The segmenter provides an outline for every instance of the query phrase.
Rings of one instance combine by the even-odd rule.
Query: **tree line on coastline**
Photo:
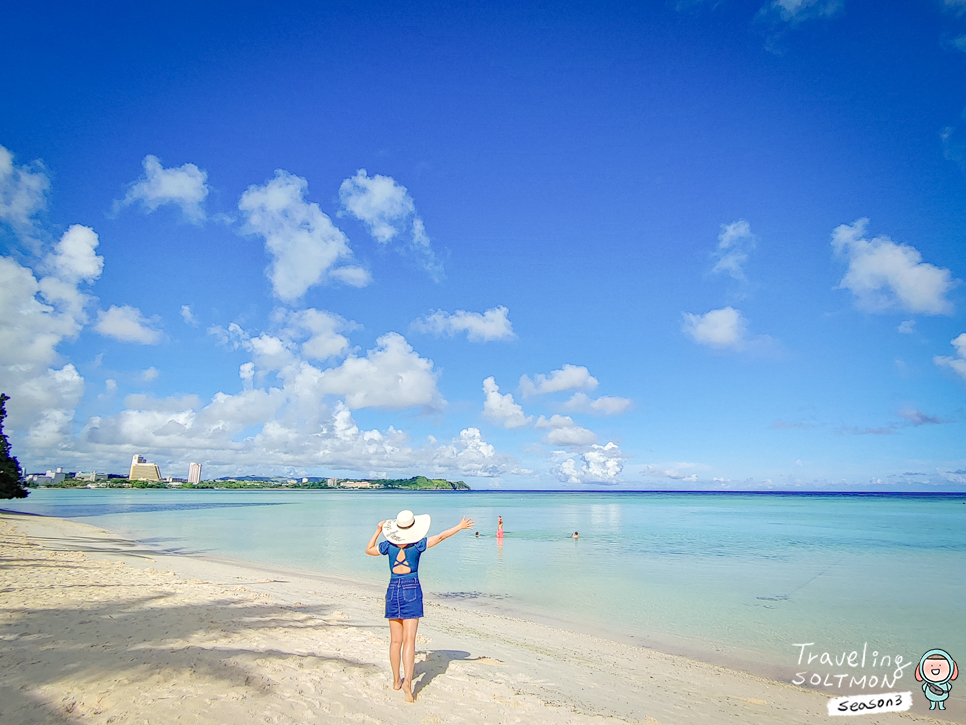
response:
[[[105,488],[116,489],[121,488],[177,490],[284,489],[343,490],[448,490],[459,491],[470,490],[469,486],[462,481],[450,481],[443,479],[432,479],[422,476],[415,476],[408,479],[370,479],[363,481],[352,479],[351,483],[367,482],[368,486],[351,486],[331,485],[326,481],[289,482],[285,480],[273,479],[226,479],[207,481],[196,483],[170,483],[163,481],[134,480],[122,478],[114,478],[101,482],[97,482],[94,488]],[[61,482],[46,484],[44,488],[76,489],[92,487],[88,480],[66,478]]]

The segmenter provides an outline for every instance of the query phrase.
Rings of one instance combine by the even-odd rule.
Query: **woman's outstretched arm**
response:
[[[385,521],[381,521],[377,526],[377,530],[373,535],[365,551],[366,554],[373,556],[381,556],[380,552],[376,543],[384,525]]]
[[[427,543],[427,548],[431,548],[442,541],[454,535],[462,530],[471,528],[474,524],[472,520],[468,519],[464,516],[459,524],[434,536],[428,538]]]

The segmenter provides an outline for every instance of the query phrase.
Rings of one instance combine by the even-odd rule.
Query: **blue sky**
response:
[[[6,429],[25,468],[124,471],[134,452],[158,463],[164,475],[185,477],[190,460],[203,463],[206,477],[253,474],[446,477],[479,487],[521,488],[963,490],[966,473],[966,1],[931,0],[885,5],[854,0],[690,1],[675,3],[482,4],[471,9],[443,3],[191,4],[146,8],[39,3],[12,9],[0,58],[0,387],[12,397]]]

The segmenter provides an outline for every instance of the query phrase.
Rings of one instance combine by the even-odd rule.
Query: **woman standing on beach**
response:
[[[419,620],[423,615],[423,598],[418,576],[418,566],[421,553],[462,530],[473,527],[473,521],[464,516],[459,524],[437,535],[427,538],[431,517],[427,514],[415,516],[410,510],[400,511],[396,519],[380,522],[366,549],[366,553],[372,556],[389,555],[391,577],[386,596],[385,616],[390,622],[390,661],[393,677],[393,690],[403,689],[406,702],[414,702],[412,690],[416,636]],[[381,533],[387,540],[375,545]],[[405,676],[400,673],[400,660],[403,660]]]

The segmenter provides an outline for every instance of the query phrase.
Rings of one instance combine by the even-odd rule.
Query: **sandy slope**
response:
[[[405,705],[391,688],[387,662],[388,628],[381,616],[382,592],[356,583],[183,556],[159,555],[98,528],[59,519],[2,513],[0,523],[0,722],[5,723],[366,723],[827,723],[826,695],[675,656],[447,604],[429,603],[420,630],[415,705]],[[855,723],[939,722],[921,713],[862,716]],[[964,723],[961,701],[955,701],[945,717]],[[901,689],[916,689],[914,680]]]

